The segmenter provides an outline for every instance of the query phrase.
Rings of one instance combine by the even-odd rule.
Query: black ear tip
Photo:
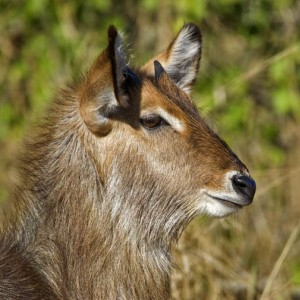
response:
[[[184,23],[183,29],[187,30],[191,33],[190,34],[191,39],[195,39],[200,41],[202,40],[202,36],[200,28],[195,24],[193,23],[186,23],[185,25]]]
[[[110,25],[108,29],[108,37],[110,41],[111,41],[115,40],[118,34],[118,32],[115,26],[114,25]]]
[[[155,60],[154,63],[154,70],[155,78],[158,79],[165,71],[163,67],[159,61]]]

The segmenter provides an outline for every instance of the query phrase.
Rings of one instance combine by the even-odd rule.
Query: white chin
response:
[[[241,207],[233,203],[226,201],[218,200],[205,197],[205,199],[201,199],[198,209],[198,210],[200,214],[205,214],[210,216],[219,217],[224,217],[238,211]]]

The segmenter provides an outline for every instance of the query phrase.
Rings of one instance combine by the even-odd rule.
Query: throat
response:
[[[38,263],[39,267],[47,277],[46,279],[59,297],[70,299],[75,298],[79,300],[81,295],[88,299],[168,299],[170,292],[170,260],[169,253],[164,249],[147,246],[131,245],[116,238],[112,239],[98,236],[93,239],[82,236],[80,239],[76,238],[72,240],[66,245],[63,241],[59,242],[47,238],[47,245],[34,246],[34,255]]]

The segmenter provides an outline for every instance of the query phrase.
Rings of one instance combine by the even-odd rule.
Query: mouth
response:
[[[206,193],[206,195],[212,199],[217,201],[220,202],[225,205],[236,209],[240,209],[247,204],[240,203],[243,202],[239,199],[234,198],[227,195],[214,195],[210,193]]]
[[[226,192],[228,193],[212,191],[205,191],[202,195],[201,200],[198,207],[200,213],[215,217],[224,217],[236,212],[240,210],[245,206],[251,204],[243,197],[235,193]]]

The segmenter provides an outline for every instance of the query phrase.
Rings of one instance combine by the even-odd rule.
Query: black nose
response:
[[[235,175],[234,177],[233,175],[232,181],[233,187],[236,192],[244,196],[245,200],[246,200],[248,205],[249,204],[252,202],[256,189],[256,184],[254,180],[249,176],[245,175]]]

